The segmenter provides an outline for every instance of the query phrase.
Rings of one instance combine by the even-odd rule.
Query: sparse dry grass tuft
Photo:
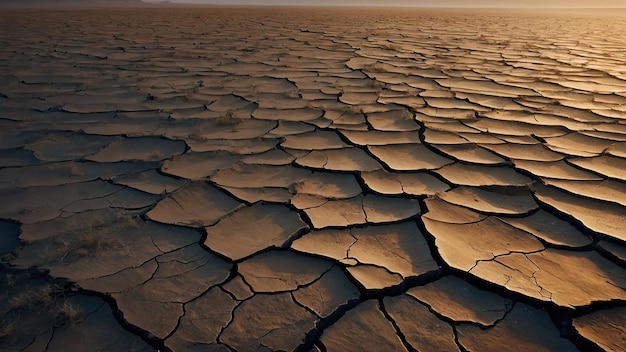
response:
[[[52,303],[55,298],[56,294],[55,291],[50,284],[45,284],[37,293],[37,300],[46,306]]]
[[[49,284],[47,284],[38,289],[33,289],[21,292],[15,295],[9,299],[9,308],[13,310],[26,309],[33,309],[37,307],[41,308],[41,306],[48,306],[54,302],[61,291],[58,287],[54,287]]]
[[[118,237],[111,237],[90,228],[87,232],[78,235],[78,237],[74,247],[76,251],[77,250],[83,250],[88,252],[95,251],[96,257],[99,257],[103,251],[108,251],[112,249],[118,249],[123,247],[124,245],[123,241]]]
[[[9,308],[15,310],[20,309],[24,309],[30,307],[36,303],[36,299],[37,293],[33,291],[25,291],[27,292],[22,292],[10,298],[10,303]]]
[[[123,249],[126,245],[120,237],[110,236],[105,233],[98,231],[92,226],[86,231],[81,233],[56,237],[54,241],[56,245],[56,249],[51,251],[46,247],[45,256],[49,262],[53,262],[58,261],[59,264],[64,264],[70,258],[78,258],[93,255],[97,258],[101,257],[103,253],[115,249]]]
[[[82,176],[84,175],[84,171],[83,170],[78,163],[71,163],[68,170],[68,173],[70,177],[75,176]]]
[[[118,221],[124,219],[129,228],[132,228],[136,229],[140,227],[140,225],[137,220],[136,218],[122,218],[118,217]]]
[[[72,325],[77,323],[80,319],[80,308],[66,300],[59,306],[59,312],[66,320],[68,324]]]
[[[1,340],[13,334],[15,330],[15,323],[13,322],[7,321],[3,321],[0,325],[0,340]]]

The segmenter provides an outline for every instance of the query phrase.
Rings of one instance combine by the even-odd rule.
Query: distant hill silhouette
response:
[[[0,6],[5,7],[48,7],[71,6],[89,7],[94,6],[135,6],[145,4],[140,0],[0,0]]]

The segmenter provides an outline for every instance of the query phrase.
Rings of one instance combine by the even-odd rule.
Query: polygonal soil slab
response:
[[[320,339],[328,351],[340,351],[348,349],[352,351],[363,351],[368,350],[374,346],[381,351],[406,351],[391,322],[387,320],[379,307],[379,302],[376,300],[368,300],[347,312],[341,319],[326,329],[323,333]]]
[[[235,154],[224,152],[204,152],[200,153],[188,152],[181,155],[175,156],[171,159],[164,162],[161,170],[168,174],[192,180],[199,180],[204,179],[212,175],[215,171],[233,166],[240,160],[241,156]]]
[[[475,323],[484,326],[491,326],[504,317],[512,307],[513,302],[501,296],[491,292],[480,289],[457,277],[453,276],[447,276],[423,286],[418,286],[408,290],[407,294],[428,305],[432,310],[445,317],[457,322],[466,322]]]
[[[419,351],[460,351],[455,342],[455,333],[450,325],[435,315],[424,305],[413,297],[406,295],[391,297],[385,297],[383,300],[384,308],[405,338],[408,344]]]
[[[453,164],[445,166],[435,172],[453,184],[469,186],[524,186],[533,183],[531,179],[517,172],[513,169],[509,167],[488,166],[463,164],[458,162]]]
[[[485,219],[488,215],[481,214],[473,211],[465,207],[446,202],[439,197],[437,193],[434,197],[426,198],[425,203],[428,211],[423,214],[422,217],[428,219],[446,223],[458,224],[471,223],[477,222]]]
[[[549,186],[553,186],[573,194],[602,201],[612,202],[620,205],[626,208],[626,183],[612,180],[592,181],[588,180],[582,181],[573,181],[559,180],[543,179],[544,183]]]
[[[206,227],[207,236],[205,241],[205,245],[217,252],[233,260],[238,260],[253,254],[268,247],[282,247],[292,238],[308,228],[297,213],[283,205],[256,203],[250,207],[246,207],[238,210],[212,226]]]
[[[132,160],[155,161],[162,160],[184,153],[186,146],[184,141],[174,141],[165,139],[150,137],[143,137],[141,138],[127,138],[114,141],[98,152],[86,158],[98,162],[113,162],[125,160]]]
[[[87,155],[95,153],[113,141],[113,137],[106,136],[92,135],[73,133],[50,133],[44,137],[24,147],[24,149],[33,151],[35,157],[43,161],[54,161],[75,160],[80,159]]]
[[[519,189],[493,188],[490,190],[474,187],[461,186],[438,194],[439,198],[447,202],[472,209],[482,212],[496,214],[525,214],[538,208],[529,190],[523,188]]]
[[[294,187],[296,193],[314,195],[331,199],[351,198],[359,195],[362,191],[360,186],[353,175],[346,174],[319,172],[314,172],[311,176],[295,184]]]
[[[530,145],[508,143],[504,144],[481,144],[481,147],[492,151],[495,153],[510,159],[552,162],[562,160],[564,155],[553,151],[549,149],[542,144],[536,144]]]
[[[420,129],[420,127],[413,119],[413,115],[407,110],[393,110],[379,113],[372,113],[367,115],[367,121],[373,126],[375,130],[386,131],[416,131]]]
[[[483,350],[496,351],[555,351],[579,351],[569,340],[561,338],[558,330],[553,324],[549,316],[546,312],[518,302],[509,314],[492,328],[488,329],[482,329],[476,325],[462,324],[457,327],[459,343],[466,349],[470,351],[479,351]]]
[[[56,12],[1,15],[0,26],[10,39],[0,52],[0,110],[0,217],[11,223],[9,236],[25,241],[4,269],[37,275],[47,269],[52,275],[69,277],[80,289],[110,296],[109,303],[73,292],[72,284],[62,289],[81,310],[76,324],[67,324],[55,303],[48,306],[48,318],[39,320],[38,309],[16,308],[22,294],[0,298],[0,309],[12,309],[11,314],[0,317],[0,349],[31,351],[150,349],[146,342],[174,350],[357,350],[525,350],[573,350],[558,332],[582,349],[605,348],[622,352],[624,289],[624,177],[626,150],[626,90],[619,16],[586,16],[582,22],[541,15],[525,22],[510,16],[450,16],[435,11],[417,19],[404,9],[400,15],[370,16],[360,25],[351,11],[283,13],[256,11],[251,17],[210,9],[198,27],[196,11],[170,9],[138,16],[106,16],[104,23]],[[209,182],[228,202],[182,197],[189,180]],[[182,227],[141,219],[174,200],[185,204],[167,220]],[[220,242],[225,256],[197,243],[223,222]],[[282,220],[299,216],[298,226],[325,227],[324,231],[281,231]],[[30,337],[22,346],[6,345],[23,332]],[[311,236],[311,253],[294,247]],[[375,314],[358,319],[359,302]],[[10,285],[9,275],[0,275],[0,293]],[[204,229],[211,209],[218,224]],[[30,304],[40,309],[44,289]],[[25,318],[31,325],[13,324],[13,316]],[[467,257],[480,257],[475,266],[467,269]],[[19,30],[30,23],[39,25],[38,31]],[[440,167],[430,159],[442,158],[451,162]],[[411,231],[388,230],[409,223]],[[423,201],[429,212],[417,219]],[[132,338],[120,325],[145,339]],[[43,31],[56,40],[36,38]],[[538,243],[548,248],[530,251]]]
[[[46,186],[52,186],[91,181],[99,179],[106,180],[114,178],[124,174],[136,173],[156,168],[156,163],[137,161],[131,161],[111,163],[102,163],[82,161],[78,162],[71,161],[67,162],[46,163],[35,165],[31,165],[20,167],[8,167],[0,169],[0,188],[5,189],[21,187]]]
[[[567,133],[567,129],[559,126],[544,126],[539,131],[534,125],[522,122],[514,121],[503,121],[485,118],[474,121],[464,123],[465,124],[480,131],[492,134],[499,134],[507,136],[526,136],[535,135],[541,137],[546,137],[559,136]]]
[[[291,247],[299,251],[328,257],[348,265],[348,271],[367,289],[381,289],[401,283],[404,279],[413,278],[437,270],[438,266],[430,254],[426,240],[415,223],[411,222],[406,223],[340,230],[330,229],[315,231],[309,233],[294,241]]]
[[[174,350],[191,350],[201,345],[207,349],[211,350],[218,347],[217,339],[222,329],[227,326],[231,319],[232,313],[238,302],[233,299],[229,294],[221,290],[216,286],[198,298],[184,305],[185,313],[181,318],[179,325],[171,336],[165,340],[165,345]]]
[[[73,281],[79,281],[109,277],[128,268],[135,268],[155,257],[162,254],[199,241],[199,234],[191,229],[169,226],[151,222],[144,222],[138,219],[133,219],[118,217],[113,224],[107,223],[102,226],[96,222],[89,224],[85,228],[79,227],[73,230],[69,225],[63,232],[35,241],[27,247],[14,263],[20,266],[29,267],[41,264],[50,270],[52,275],[68,278]],[[80,219],[76,222],[83,222],[85,218]]]
[[[454,145],[438,144],[440,145],[432,145],[442,152],[458,160],[471,163],[490,165],[501,164],[505,162],[504,159],[485,149],[473,144],[452,144]],[[428,139],[425,140],[429,143]]]
[[[240,163],[230,168],[217,171],[211,176],[211,180],[219,185],[238,188],[251,188],[278,187],[287,188],[292,184],[303,180],[311,175],[311,171],[289,165],[261,165]]]
[[[556,137],[546,138],[545,141],[546,145],[551,149],[561,153],[576,156],[591,157],[596,156],[603,152],[612,142],[608,140],[588,136],[575,132],[573,132],[566,135]]]
[[[453,161],[437,154],[421,144],[401,144],[402,145],[367,146],[371,153],[393,170],[404,171],[431,170],[440,168],[453,162]]]
[[[465,224],[451,224],[423,218],[426,228],[435,238],[435,243],[444,261],[453,267],[465,271],[470,271],[482,261],[491,261],[500,256],[512,253],[527,253],[539,251],[545,249],[540,241],[528,233],[507,224],[492,216],[478,222]]]
[[[614,307],[609,309],[597,311],[580,317],[573,320],[573,325],[577,332],[585,338],[591,341],[601,348],[607,351],[623,351],[626,347],[626,307]]]
[[[588,235],[584,234],[570,223],[560,219],[541,209],[536,212],[526,217],[521,218],[515,217],[499,217],[499,219],[513,226],[528,232],[543,240],[556,246],[581,247],[591,244],[593,240]]]
[[[333,266],[332,269],[323,274],[320,279],[307,286],[299,288],[297,291],[293,292],[293,297],[297,302],[311,310],[319,317],[326,317],[336,312],[340,307],[355,303],[359,300],[360,294],[358,289],[338,266]]]
[[[215,255],[209,253],[196,244],[163,255],[156,258],[158,265],[157,269],[149,279],[134,287],[112,295],[118,306],[124,313],[124,318],[130,323],[143,328],[159,338],[163,339],[176,329],[179,319],[184,313],[183,304],[197,298],[214,285],[224,282],[230,274],[231,265]],[[149,315],[144,314],[148,311],[153,313]]]
[[[472,144],[467,143],[471,143],[465,138],[460,135],[456,129],[452,128],[452,131],[447,130],[451,128],[449,123],[444,126],[440,126],[433,122],[426,124],[427,126],[424,131],[424,142],[429,144],[438,149],[442,146],[447,147],[466,147],[471,146],[476,147]],[[478,131],[471,129],[469,129],[468,133],[475,133]]]
[[[239,264],[239,272],[255,293],[264,293],[288,291],[294,291],[299,288],[305,286],[317,280],[325,273],[329,271],[333,267],[333,263],[325,259],[308,256],[287,250],[272,250],[258,254],[245,260]]]
[[[230,197],[215,187],[206,182],[200,181],[196,181],[191,183],[184,187],[179,189],[161,201],[150,211],[146,214],[150,219],[164,223],[196,227],[213,225],[221,218],[241,206],[239,202]]]
[[[558,161],[543,161],[521,160],[512,160],[516,168],[524,170],[538,176],[566,180],[601,180],[601,177],[586,171],[581,170],[570,165],[566,162],[562,160]]]
[[[562,212],[575,218],[584,224],[589,229],[626,242],[626,233],[624,230],[626,227],[626,207],[613,203],[572,195],[554,188],[536,184],[534,187],[536,196],[539,201],[555,208]]]
[[[216,140],[222,139],[229,140],[252,140],[263,136],[278,125],[273,121],[269,121],[250,119],[237,118],[237,117],[222,116],[210,121],[212,123],[204,123],[198,127],[194,128],[190,137],[207,140],[213,139]]]
[[[322,110],[306,109],[266,109],[258,108],[252,112],[252,117],[263,120],[275,120],[298,121],[309,121],[314,120],[322,116],[323,114]]]
[[[539,300],[550,302],[566,307],[581,307],[595,302],[610,301],[617,299],[626,300],[626,276],[622,268],[607,260],[596,252],[584,252],[547,249],[542,251],[527,254],[517,253],[508,254],[489,261],[481,261],[469,272],[483,279],[502,286],[508,289]]]
[[[304,342],[306,334],[315,327],[317,319],[313,314],[295,302],[292,295],[288,292],[277,294],[258,294],[238,306],[233,313],[232,320],[219,337],[221,341],[238,350],[244,351],[271,350],[293,350]]]
[[[532,96],[536,94],[533,90],[500,84],[489,80],[473,80],[462,78],[446,78],[442,79],[436,79],[436,82],[443,87],[447,87],[456,92],[479,92],[486,94],[497,96],[509,96],[516,97],[521,95],[524,96]]]
[[[155,170],[148,170],[137,174],[120,176],[114,179],[115,183],[124,185],[152,194],[164,194],[171,193],[176,190],[185,185],[187,181],[163,175],[162,175]]]
[[[138,337],[124,330],[116,319],[109,305],[97,297],[75,296],[68,299],[69,307],[77,310],[77,317],[71,317],[77,321],[56,328],[45,346],[46,350],[63,352],[68,350],[77,351],[89,346],[96,350],[155,351],[152,347]],[[28,348],[36,348],[38,344],[34,343]]]
[[[378,170],[369,172],[362,172],[361,177],[367,186],[375,192],[387,195],[397,195],[406,194],[416,196],[433,195],[438,192],[445,191],[450,188],[447,184],[441,181],[436,177],[424,172],[408,173],[394,173],[383,170]]]
[[[330,200],[317,196],[311,196],[302,194],[294,196],[291,201],[295,207],[305,212],[305,213],[315,228],[334,227],[343,227],[358,224],[391,222],[406,219],[419,214],[421,210],[418,200],[414,199],[384,197],[372,194],[347,199],[335,200]]]
[[[289,189],[277,187],[253,188],[238,188],[221,186],[221,188],[228,192],[236,198],[248,204],[251,204],[263,201],[287,204],[292,196],[292,194]]]
[[[626,247],[623,243],[619,243],[615,241],[604,240],[600,240],[597,244],[597,248],[600,252],[605,254],[610,258],[616,259],[622,263],[626,263]]]
[[[90,209],[107,208],[125,208],[138,209],[153,204],[156,200],[154,196],[130,189],[119,199],[119,193],[126,189],[122,186],[117,186],[101,180],[89,182],[51,186],[31,187],[0,191],[0,209],[6,218],[17,220],[23,223],[34,223],[52,219],[57,217],[65,211],[80,212]],[[136,205],[129,196],[133,193],[138,196]]]
[[[362,146],[373,145],[388,145],[390,140],[397,144],[407,144],[420,143],[420,137],[418,132],[406,132],[384,131],[352,131],[342,130],[341,132],[351,143]]]
[[[262,153],[247,155],[242,157],[241,161],[247,164],[254,164],[277,165],[285,165],[290,164],[296,159],[293,155],[285,151],[275,148]]]
[[[362,150],[354,147],[348,147],[350,148],[322,150],[314,150],[307,154],[296,159],[296,163],[301,166],[319,169],[323,169],[337,171],[368,171],[380,169],[381,165],[374,159]]]
[[[285,136],[285,141],[281,143],[281,147],[287,148],[311,151],[312,150],[349,148],[349,145],[342,141],[336,132],[317,130],[313,132]]]

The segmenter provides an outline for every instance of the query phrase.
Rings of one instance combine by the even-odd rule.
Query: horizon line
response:
[[[37,0],[25,2],[17,1],[16,2],[0,0],[0,8],[69,8],[79,8],[83,7],[90,8],[139,8],[144,6],[155,7],[228,7],[232,8],[237,7],[276,7],[299,8],[326,8],[330,7],[337,8],[381,8],[446,9],[505,10],[595,10],[626,10],[626,5],[622,6],[569,6],[565,5],[531,6],[504,5],[486,6],[477,6],[471,5],[465,6],[437,4],[417,4],[413,5],[407,4],[358,4],[332,3],[325,4],[273,3],[261,3],[257,4],[243,3],[230,3],[226,4],[218,3],[183,2],[178,1],[174,2],[166,0],[141,0],[138,2],[127,2],[123,0],[97,0],[93,2],[78,2],[70,0],[65,1],[63,0],[57,1],[54,5],[44,0]]]

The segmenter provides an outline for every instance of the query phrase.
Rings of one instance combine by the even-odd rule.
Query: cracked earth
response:
[[[118,10],[4,11],[0,14],[0,296],[0,351],[15,351],[189,351],[624,351],[626,347],[626,46],[623,18],[611,14],[468,12],[428,10],[147,8]]]

